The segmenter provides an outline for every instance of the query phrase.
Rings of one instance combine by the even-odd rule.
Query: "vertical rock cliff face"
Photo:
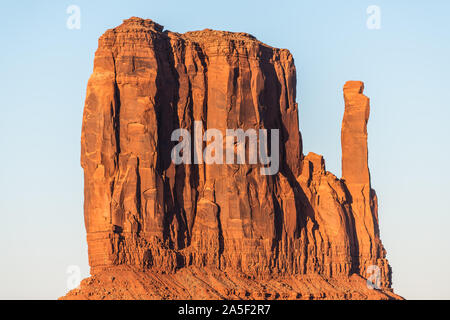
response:
[[[342,125],[341,137],[342,155],[342,179],[347,187],[351,200],[351,206],[355,227],[355,235],[357,239],[355,245],[359,258],[359,272],[364,275],[371,264],[380,267],[382,275],[381,280],[385,286],[390,284],[390,277],[391,273],[389,264],[385,258],[385,251],[382,245],[379,237],[377,197],[375,191],[371,187],[368,163],[367,126],[370,111],[369,98],[363,95],[364,85],[361,81],[348,81],[344,87],[345,110]]]
[[[265,278],[275,275],[319,274],[327,278],[347,277],[354,273],[364,276],[370,264],[381,268],[381,283],[383,287],[390,287],[390,270],[379,238],[376,194],[371,188],[367,159],[367,122],[369,114],[369,99],[362,94],[362,82],[349,82],[344,86],[345,109],[342,132],[342,180],[326,171],[324,159],[313,152],[303,157],[296,99],[296,72],[292,56],[288,50],[267,46],[248,34],[206,30],[181,34],[171,32],[150,20],[132,18],[101,36],[94,63],[94,70],[88,84],[83,120],[81,161],[85,176],[85,216],[90,264],[94,273],[116,265],[132,266],[157,273],[175,273],[184,268],[206,267],[225,272]],[[170,153],[176,142],[171,141],[171,133],[178,128],[188,129],[194,142],[194,127],[197,122],[203,130],[214,128],[226,136],[226,129],[280,129],[280,171],[274,175],[260,175],[260,164],[173,164]],[[202,150],[210,143],[202,141]],[[196,152],[192,147],[192,159]]]

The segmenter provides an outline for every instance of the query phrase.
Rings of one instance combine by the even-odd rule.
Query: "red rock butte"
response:
[[[327,171],[323,157],[313,153],[303,155],[296,99],[296,70],[291,52],[265,45],[249,34],[209,30],[181,33],[170,32],[151,20],[132,17],[100,37],[92,74],[88,82],[81,137],[81,163],[84,170],[84,210],[91,277],[82,281],[80,287],[69,292],[64,299],[397,299],[391,288],[391,270],[379,235],[376,194],[371,187],[368,165],[367,126],[369,115],[369,99],[363,95],[363,82],[349,80],[344,87],[345,111],[342,126],[342,180]],[[173,164],[170,154],[175,142],[171,142],[171,133],[180,127],[193,132],[194,121],[201,121],[204,130],[214,127],[225,134],[225,129],[280,129],[280,170],[275,176],[260,175],[260,164]],[[377,272],[379,289],[370,289],[366,283],[372,272]]]

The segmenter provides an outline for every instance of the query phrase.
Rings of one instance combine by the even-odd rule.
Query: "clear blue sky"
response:
[[[450,207],[448,201],[450,194],[449,146],[450,128],[450,36],[450,1],[382,1],[378,0],[282,1],[230,1],[218,3],[211,1],[72,1],[3,1],[0,5],[0,37],[2,44],[0,52],[0,93],[1,101],[0,124],[0,210],[3,228],[0,233],[0,298],[35,298],[54,299],[66,293],[67,269],[68,265],[80,265],[83,277],[89,274],[83,215],[83,177],[79,162],[81,124],[86,85],[91,72],[98,38],[106,29],[119,25],[123,19],[133,16],[153,19],[170,30],[180,32],[208,28],[248,32],[269,45],[290,49],[294,57],[298,74],[297,97],[300,109],[300,121],[305,153],[312,151],[325,155],[327,169],[340,176],[340,128],[343,112],[342,87],[346,80],[363,80],[366,85],[366,93],[371,99],[371,114],[369,124],[369,158],[373,185],[379,196],[381,235],[392,267],[395,292],[407,298],[450,298]],[[73,3],[81,8],[81,30],[68,30],[66,8]],[[366,26],[368,5],[378,5],[381,10],[381,30],[369,30]]]

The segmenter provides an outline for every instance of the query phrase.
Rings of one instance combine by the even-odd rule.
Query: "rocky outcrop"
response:
[[[351,201],[351,206],[354,222],[356,239],[355,244],[356,253],[359,257],[359,261],[354,263],[359,267],[354,271],[365,275],[369,266],[374,265],[380,268],[381,275],[380,280],[383,286],[391,286],[391,272],[390,267],[385,257],[385,251],[379,236],[377,195],[371,187],[368,163],[367,126],[370,110],[369,98],[363,95],[364,85],[361,81],[348,81],[344,86],[345,110],[342,125],[341,137],[342,157],[342,179],[348,190]]]
[[[349,82],[344,86],[345,110],[342,133],[343,175],[342,180],[326,171],[323,157],[313,153],[303,156],[296,99],[296,72],[292,56],[288,50],[267,46],[248,34],[206,30],[182,34],[166,31],[154,21],[131,17],[101,36],[94,62],[94,70],[88,84],[83,120],[81,161],[85,176],[85,216],[91,273],[101,280],[118,267],[145,273],[142,277],[159,277],[158,283],[170,283],[180,280],[177,275],[195,270],[211,270],[211,278],[201,276],[202,281],[214,281],[208,285],[219,287],[213,276],[255,279],[300,279],[313,278],[340,283],[352,275],[367,278],[366,269],[372,265],[380,267],[381,287],[388,291],[391,284],[389,267],[379,237],[375,191],[371,190],[367,159],[367,122],[369,111],[369,100],[362,94],[362,82]],[[170,153],[176,142],[170,141],[174,129],[187,129],[193,140],[196,125],[203,130],[215,128],[225,136],[227,129],[280,129],[279,172],[274,175],[261,175],[262,164],[217,164],[195,163],[174,165]],[[188,295],[166,294],[169,298],[204,297],[200,292],[195,290]],[[211,142],[198,141],[201,150]],[[192,148],[191,158],[198,156],[198,149]],[[322,292],[313,297],[319,298],[327,293]],[[224,294],[214,297],[238,297]],[[92,285],[85,281],[84,289]],[[346,298],[343,293],[334,297]],[[382,297],[393,298],[392,293]],[[236,143],[235,154],[240,146]]]

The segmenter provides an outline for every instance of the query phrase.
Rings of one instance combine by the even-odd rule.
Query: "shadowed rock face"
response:
[[[371,189],[367,160],[367,123],[369,112],[369,100],[362,93],[362,82],[349,81],[344,87],[345,111],[342,131],[343,179],[339,179],[325,169],[323,157],[313,153],[303,156],[296,99],[296,72],[292,56],[288,50],[273,48],[262,43],[249,34],[207,30],[179,34],[167,31],[152,21],[133,17],[101,36],[95,57],[93,74],[89,80],[83,119],[81,163],[85,174],[85,216],[91,273],[98,273],[120,265],[160,274],[171,274],[187,268],[209,268],[230,274],[237,274],[260,278],[301,275],[320,275],[328,279],[339,277],[345,278],[354,273],[364,276],[370,264],[380,267],[382,288],[391,287],[390,271],[379,236],[375,192]],[[201,121],[202,129],[219,129],[225,137],[225,129],[280,129],[280,169],[277,175],[265,176],[260,174],[260,164],[173,164],[170,154],[175,142],[170,141],[173,130],[184,127],[194,136],[194,121]]]

